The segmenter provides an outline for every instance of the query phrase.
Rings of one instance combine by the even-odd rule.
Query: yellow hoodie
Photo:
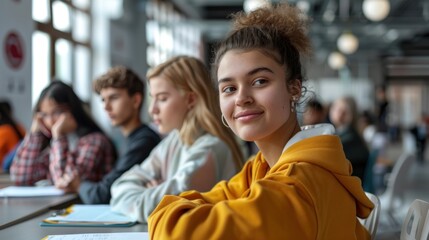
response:
[[[232,178],[229,182],[223,181],[217,184],[211,191],[204,193],[193,191],[184,192],[179,196],[165,196],[151,215],[148,222],[151,239],[284,239],[303,240],[307,239],[336,240],[370,239],[369,234],[356,218],[366,218],[370,213],[373,207],[372,203],[366,196],[357,177],[350,176],[352,169],[350,163],[345,157],[340,140],[337,136],[329,135],[321,135],[301,140],[286,148],[279,160],[271,169],[260,152],[243,167],[242,171]]]

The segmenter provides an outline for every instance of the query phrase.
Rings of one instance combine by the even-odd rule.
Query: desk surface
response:
[[[16,240],[41,239],[48,235],[76,234],[85,233],[100,233],[123,232],[143,232],[147,231],[147,224],[138,224],[131,227],[120,227],[116,228],[106,227],[40,227],[39,225],[42,220],[48,217],[53,213],[50,211],[38,216],[15,225],[9,227],[0,231],[0,239],[12,239]]]
[[[77,200],[77,195],[73,194],[68,194],[61,196],[37,197],[22,198],[0,197],[0,230],[10,226],[26,220],[36,216],[48,211],[53,208],[59,208],[63,205],[70,205],[73,201]],[[0,238],[1,240],[6,238]]]
[[[7,173],[0,172],[0,188],[2,188],[13,185],[13,183],[10,179],[10,175]]]

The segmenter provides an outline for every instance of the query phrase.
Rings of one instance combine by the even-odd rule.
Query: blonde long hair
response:
[[[209,71],[203,63],[197,58],[186,56],[178,56],[172,58],[150,70],[147,75],[148,80],[161,75],[171,81],[176,88],[181,91],[194,93],[197,100],[195,106],[188,111],[183,124],[180,130],[180,134],[182,141],[186,144],[191,145],[200,135],[202,129],[211,134],[218,137],[228,145],[232,152],[237,169],[241,169],[243,162],[243,155],[233,133],[221,123],[221,115],[217,92],[214,90],[215,86],[211,80]]]

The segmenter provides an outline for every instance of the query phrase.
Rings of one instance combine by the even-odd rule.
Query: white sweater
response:
[[[190,146],[184,145],[180,139],[179,132],[176,130],[172,132],[155,147],[147,158],[140,165],[136,165],[126,172],[114,182],[111,188],[112,198],[110,202],[113,211],[119,212],[131,217],[140,222],[146,223],[148,217],[160,201],[164,195],[176,195],[184,191],[191,190],[196,190],[201,192],[210,190],[216,183],[222,180],[227,180],[237,173],[240,169],[236,169],[233,159],[232,153],[227,144],[218,138],[207,133],[201,136]],[[144,187],[146,183],[155,180],[161,184],[151,188]]]

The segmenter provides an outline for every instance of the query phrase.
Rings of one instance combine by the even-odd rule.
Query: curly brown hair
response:
[[[132,70],[123,66],[115,66],[110,69],[104,74],[96,79],[93,83],[93,89],[98,95],[102,89],[111,87],[114,88],[121,88],[126,89],[129,95],[131,96],[137,93],[144,95],[145,89],[145,85],[141,78]]]
[[[302,83],[303,79],[301,60],[301,56],[310,54],[311,50],[310,38],[307,35],[308,17],[297,8],[286,4],[280,4],[275,6],[261,8],[247,14],[241,11],[233,16],[233,28],[228,37],[220,43],[215,54],[213,73],[217,79],[217,72],[219,63],[224,55],[227,51],[236,49],[241,50],[252,50],[256,49],[262,51],[270,56],[279,63],[286,66],[286,74],[288,82],[298,80]]]

